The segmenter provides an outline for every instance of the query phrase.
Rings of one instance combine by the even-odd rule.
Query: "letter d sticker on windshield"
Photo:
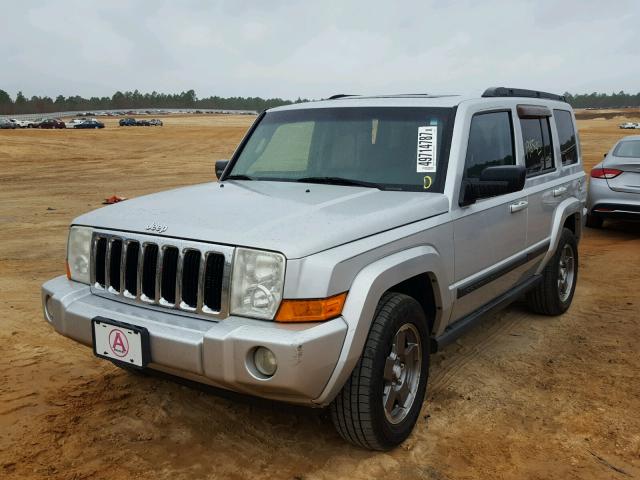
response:
[[[417,153],[417,173],[436,173],[437,161],[436,155],[437,149],[437,126],[418,126]]]

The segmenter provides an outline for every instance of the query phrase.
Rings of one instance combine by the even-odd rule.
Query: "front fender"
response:
[[[347,331],[342,350],[335,369],[322,393],[314,402],[320,405],[326,405],[332,401],[349,377],[361,355],[368,335],[376,308],[381,297],[389,288],[407,279],[423,273],[429,273],[433,281],[434,293],[438,309],[434,325],[435,335],[444,328],[449,317],[452,304],[444,262],[436,249],[430,246],[419,246],[396,253],[379,260],[362,269],[355,278],[349,291],[342,315],[347,325]]]
[[[579,214],[580,221],[576,223],[576,235],[579,240],[581,233],[584,213],[583,210],[584,203],[576,198],[567,198],[558,205],[555,210],[552,222],[551,236],[549,249],[535,273],[539,274],[543,271],[549,261],[553,256],[557,249],[565,221],[572,215]]]

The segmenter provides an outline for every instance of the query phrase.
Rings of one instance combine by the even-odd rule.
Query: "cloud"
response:
[[[640,56],[637,47],[640,43],[640,3],[632,0],[606,4],[588,0],[544,1],[405,1],[401,2],[329,0],[315,3],[274,0],[267,2],[193,0],[179,3],[165,0],[91,2],[74,0],[63,2],[45,1],[11,2],[4,5],[0,26],[4,41],[0,43],[0,87],[14,94],[20,89],[27,95],[110,95],[117,90],[130,90],[175,92],[193,88],[200,96],[221,95],[301,97],[318,98],[335,93],[464,92],[481,90],[490,85],[508,85],[562,92],[640,90]]]

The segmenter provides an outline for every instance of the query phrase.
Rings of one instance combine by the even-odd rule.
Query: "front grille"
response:
[[[190,314],[223,317],[228,314],[228,296],[230,271],[233,248],[187,241],[166,239],[134,234],[125,237],[109,233],[95,232],[93,236],[91,258],[91,280],[94,293],[127,302],[175,309]]]

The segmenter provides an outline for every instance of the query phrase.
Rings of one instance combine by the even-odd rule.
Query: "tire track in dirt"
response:
[[[435,374],[429,378],[429,391],[431,396],[448,389],[464,369],[475,359],[489,351],[492,346],[510,334],[517,325],[526,321],[529,316],[514,309],[507,309],[484,319],[482,323],[457,340],[453,345],[446,346],[442,353],[447,360],[445,365],[440,364]]]

